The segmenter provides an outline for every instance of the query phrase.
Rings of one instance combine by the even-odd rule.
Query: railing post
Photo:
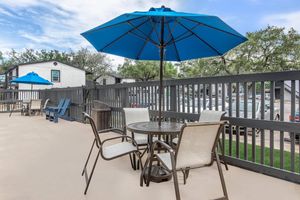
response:
[[[170,111],[172,111],[176,112],[177,106],[177,102],[176,89],[176,85],[171,85],[170,88]],[[171,118],[171,121],[176,121],[176,119],[175,118]]]
[[[121,103],[122,107],[129,107],[129,91],[128,87],[125,87],[122,91],[121,99],[122,105]]]

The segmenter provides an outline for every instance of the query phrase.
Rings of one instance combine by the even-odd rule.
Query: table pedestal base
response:
[[[172,176],[172,174],[166,170],[166,169],[161,166],[153,165],[151,168],[151,170],[150,181],[158,183],[167,181],[171,180]],[[148,176],[149,167],[148,166],[145,170],[145,173],[144,176],[146,180]]]

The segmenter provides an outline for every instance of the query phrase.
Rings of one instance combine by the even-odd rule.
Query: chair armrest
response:
[[[225,124],[226,124],[230,123],[226,120],[222,120],[220,121],[212,121],[204,122],[206,121],[191,122],[185,123],[189,126],[204,126],[217,125],[221,125],[221,126]]]
[[[122,138],[123,140],[123,138],[127,138],[131,140],[133,142],[134,146],[136,146],[139,151],[138,145],[135,140],[131,137],[126,135],[121,135],[123,136],[119,136],[111,138],[106,139],[102,141],[102,146],[105,142],[109,141]]]
[[[160,140],[156,140],[153,144],[151,149],[151,153],[153,151],[154,153],[155,148],[157,145],[158,144],[162,145],[165,149],[166,147],[166,150],[170,153],[174,153],[174,149],[169,146],[169,145],[164,142]]]
[[[152,159],[156,157],[159,158],[157,155],[157,154],[154,153],[155,147],[159,144],[166,148],[166,149],[170,155],[171,161],[171,163],[172,169],[176,169],[175,153],[174,149],[169,146],[169,145],[162,141],[158,140],[156,140],[153,144],[151,148],[151,153],[149,155],[148,159],[152,160]],[[168,168],[168,167],[163,161],[159,159],[162,163],[164,166]],[[151,161],[150,163],[152,163]]]
[[[106,129],[100,130],[99,129],[98,134],[104,133],[112,131],[113,132],[119,133],[123,135],[124,133],[125,132],[120,129],[116,128],[108,128],[110,129]]]

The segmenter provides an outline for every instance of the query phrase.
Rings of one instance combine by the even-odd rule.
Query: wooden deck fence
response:
[[[177,80],[164,80],[164,86],[163,113],[164,119],[183,122],[198,120],[202,110],[207,109],[222,110],[226,111],[226,118],[231,124],[222,132],[221,139],[224,146],[225,159],[231,164],[261,173],[300,183],[300,152],[299,143],[300,123],[293,122],[299,120],[300,104],[299,90],[300,86],[300,71],[281,72],[211,77],[183,79]],[[71,117],[78,121],[82,121],[82,111],[90,113],[93,100],[99,100],[112,107],[112,127],[122,128],[124,123],[122,107],[149,107],[152,118],[155,121],[158,110],[158,81],[149,81],[114,85],[98,86],[91,88],[79,87],[75,88],[53,89],[34,91],[35,98],[50,99],[52,104],[57,104],[60,98],[70,98],[72,102],[70,112]],[[7,102],[17,99],[30,91],[0,91],[0,105],[5,105],[1,112],[7,111]]]

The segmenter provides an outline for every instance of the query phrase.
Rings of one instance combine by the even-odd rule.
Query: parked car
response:
[[[199,100],[200,102],[200,112],[204,110],[203,103],[203,98],[200,98],[200,100],[197,99],[199,98],[195,98],[194,101],[195,109],[194,107],[195,112],[198,112],[198,102]],[[218,110],[222,110],[222,99],[218,99]],[[216,104],[215,105],[216,101],[215,98],[212,98],[212,110],[215,110]],[[193,109],[193,99],[190,99],[189,106],[191,112]],[[205,105],[206,109],[209,109],[209,99],[207,99],[209,98],[205,99]],[[185,99],[185,112],[189,111],[188,110],[188,105],[186,97]],[[228,106],[228,102],[225,101],[225,111]],[[180,105],[180,110],[184,109],[182,107],[184,106]]]
[[[252,108],[253,104],[252,103],[252,99],[249,99],[247,103],[247,118],[252,119],[252,118],[257,119],[262,119],[261,114],[261,101],[259,100],[255,101],[255,115],[253,118],[252,113]],[[271,120],[270,118],[270,101],[265,101],[264,110],[264,120]],[[239,116],[240,118],[244,118],[244,101],[240,101],[239,104]],[[279,112],[279,108],[275,107],[274,110],[274,117],[272,120],[278,120],[280,116]],[[232,113],[231,117],[236,117],[237,112],[236,109],[236,102],[233,102],[232,105]],[[227,115],[228,117],[229,110],[229,106],[226,111],[227,111]]]
[[[253,118],[252,113],[252,108],[253,104],[252,103],[252,99],[248,99],[247,104],[247,117],[245,118],[252,119],[262,119],[261,114],[261,102],[259,99],[255,101],[255,114]],[[264,109],[264,120],[270,120],[270,101],[266,100],[265,102]],[[244,118],[244,101],[240,101],[239,104],[239,118]],[[274,110],[274,118],[271,120],[278,120],[280,119],[279,108],[275,107]],[[232,110],[231,117],[236,117],[237,112],[236,109],[236,104],[235,100],[232,104]],[[246,130],[245,129],[244,127],[240,127],[240,133],[242,133]],[[229,116],[229,106],[226,110],[226,115]],[[236,132],[235,129],[237,128],[234,126],[232,126],[232,129],[234,133]],[[227,125],[226,129],[227,133],[229,131],[229,127]],[[257,134],[259,132],[258,128],[257,130]]]

